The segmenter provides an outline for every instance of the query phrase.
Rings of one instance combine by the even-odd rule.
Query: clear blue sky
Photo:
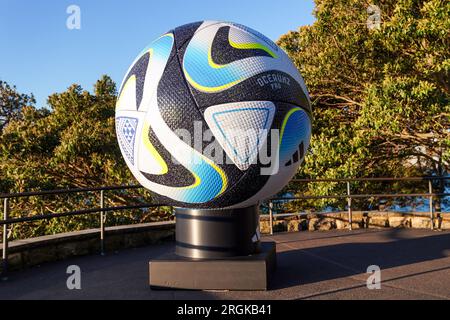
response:
[[[241,23],[257,30],[274,40],[289,30],[295,30],[299,26],[313,23],[313,0],[226,0],[220,1],[208,0],[156,0],[152,1],[124,0],[58,0],[35,1],[25,0],[0,0],[0,79],[16,85],[21,92],[34,94],[39,106],[45,105],[47,97],[50,93],[63,91],[73,83],[78,83],[85,89],[92,90],[92,86],[102,74],[109,74],[119,85],[129,65],[140,51],[150,42],[163,33],[179,25],[200,20],[223,20]],[[73,3],[81,8],[81,30],[69,30],[66,26],[67,17],[66,8]]]

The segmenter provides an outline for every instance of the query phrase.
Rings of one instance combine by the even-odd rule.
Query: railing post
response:
[[[270,230],[270,234],[273,235],[273,203],[270,199],[269,204],[269,218]]]
[[[352,230],[352,206],[351,208],[352,201],[351,194],[350,183],[351,182],[347,181],[347,192],[348,198],[347,196],[348,208],[348,216],[349,226],[349,230]]]
[[[104,190],[101,190],[100,195],[100,208],[102,209],[100,212],[100,241],[101,251],[101,255],[104,255],[105,253],[104,239],[105,231],[105,225],[106,215],[104,211],[103,210],[105,207]]]
[[[429,195],[430,193],[429,200],[429,212],[430,216],[431,230],[434,230],[434,213],[433,194],[432,180],[430,178],[429,183]]]
[[[7,279],[6,276],[8,269],[8,224],[4,224],[3,226],[2,253],[2,279],[5,280]],[[4,198],[3,219],[6,220],[9,218],[9,198]]]

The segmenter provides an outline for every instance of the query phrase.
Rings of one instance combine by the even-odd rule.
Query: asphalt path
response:
[[[410,229],[368,229],[370,230],[311,232],[291,232],[262,237],[264,241],[275,241],[277,245],[277,258],[278,266],[268,291],[195,291],[173,290],[151,290],[148,285],[148,264],[149,260],[175,249],[172,242],[109,253],[104,256],[96,255],[77,257],[62,261],[47,263],[40,266],[9,273],[7,281],[0,281],[0,299],[450,299],[450,231],[437,231]],[[66,282],[69,275],[65,272],[70,265],[79,266],[81,271],[81,289],[68,290]],[[367,280],[372,274],[366,272],[369,266],[380,267],[381,289],[368,289]]]

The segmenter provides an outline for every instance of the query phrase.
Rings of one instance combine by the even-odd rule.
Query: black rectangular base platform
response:
[[[152,289],[183,289],[206,290],[267,290],[271,276],[276,267],[276,247],[275,242],[262,242],[260,253],[247,256],[210,260],[195,260],[181,257],[174,254],[169,254],[160,258],[150,261],[149,266],[149,282]]]

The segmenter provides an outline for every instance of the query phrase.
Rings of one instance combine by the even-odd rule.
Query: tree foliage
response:
[[[291,57],[305,78],[313,103],[313,134],[309,153],[297,177],[320,178],[376,177],[439,174],[449,170],[450,156],[450,106],[449,102],[450,2],[442,0],[380,0],[373,3],[380,9],[380,28],[369,28],[367,23],[373,13],[367,11],[370,3],[364,0],[316,0],[315,22],[281,36],[279,43]],[[121,156],[114,131],[114,107],[116,99],[116,86],[109,77],[103,76],[95,85],[92,94],[73,84],[65,92],[52,94],[48,99],[49,109],[34,107],[34,97],[22,94],[4,82],[0,82],[0,192],[17,192],[74,187],[85,187],[136,183]],[[38,214],[98,206],[98,194],[64,197],[31,198],[12,202],[13,215]],[[14,227],[15,236],[30,236],[84,228],[97,225],[98,219],[94,216],[59,219]],[[286,189],[296,193],[319,195],[346,193],[346,185],[334,183],[292,184]],[[412,184],[353,183],[352,192],[422,191]],[[155,218],[155,212],[151,210],[147,212],[135,211],[110,215],[108,220],[110,224],[148,221]],[[152,201],[147,193],[140,191],[136,193],[118,192],[108,196],[108,205],[129,204],[138,201]],[[331,202],[336,206],[344,207],[346,202],[310,200],[301,205],[318,208]],[[363,200],[358,207],[370,207],[371,201]],[[292,203],[291,208],[300,209],[300,203]],[[372,199],[373,206],[378,200]]]
[[[34,105],[35,101],[33,95],[29,95],[23,94],[18,92],[15,86],[11,87],[7,82],[0,80],[0,133],[2,132],[3,128],[7,126],[10,121],[20,118],[23,107],[30,105]]]
[[[51,110],[29,106],[21,106],[20,116],[11,120],[0,136],[0,168],[1,178],[0,187],[2,192],[17,192],[73,188],[94,187],[110,185],[126,185],[136,183],[122,158],[115,136],[114,121],[114,109],[116,98],[116,85],[108,76],[104,76],[95,84],[93,93],[83,91],[79,85],[73,85],[64,92],[51,95],[47,100]],[[25,213],[29,215],[77,210],[84,208],[98,207],[99,194],[78,194],[69,196],[34,197],[14,200],[11,204],[13,217]],[[96,226],[99,220],[96,216],[83,216],[37,222],[30,225],[16,225],[14,231],[14,235],[29,236],[86,228]],[[142,190],[126,192],[110,192],[107,197],[109,206],[151,201],[149,195]],[[109,215],[108,224],[115,224],[148,221],[151,210],[146,214],[136,210],[125,214],[121,212]]]
[[[310,153],[300,171],[299,176],[315,178],[330,178],[440,174],[449,169],[450,157],[449,53],[450,3],[444,0],[382,0],[373,2],[380,10],[380,28],[368,28],[367,20],[371,18],[367,10],[369,2],[361,0],[316,0],[315,21],[313,25],[305,26],[281,36],[279,43],[292,58],[304,77],[313,100],[314,120]],[[343,191],[343,187],[328,183],[311,186],[309,191],[315,194]]]
[[[4,131],[0,138],[0,144],[2,161],[1,168],[8,181],[3,181],[3,190],[18,192],[40,189],[52,189],[64,187],[80,187],[97,186],[101,184],[119,184],[131,182],[131,177],[122,158],[115,138],[114,121],[114,106],[116,98],[116,90],[114,82],[109,77],[104,77],[96,83],[93,94],[82,90],[80,86],[72,85],[66,92],[52,94],[48,99],[50,110],[31,107],[23,107],[20,119],[11,121]]]

